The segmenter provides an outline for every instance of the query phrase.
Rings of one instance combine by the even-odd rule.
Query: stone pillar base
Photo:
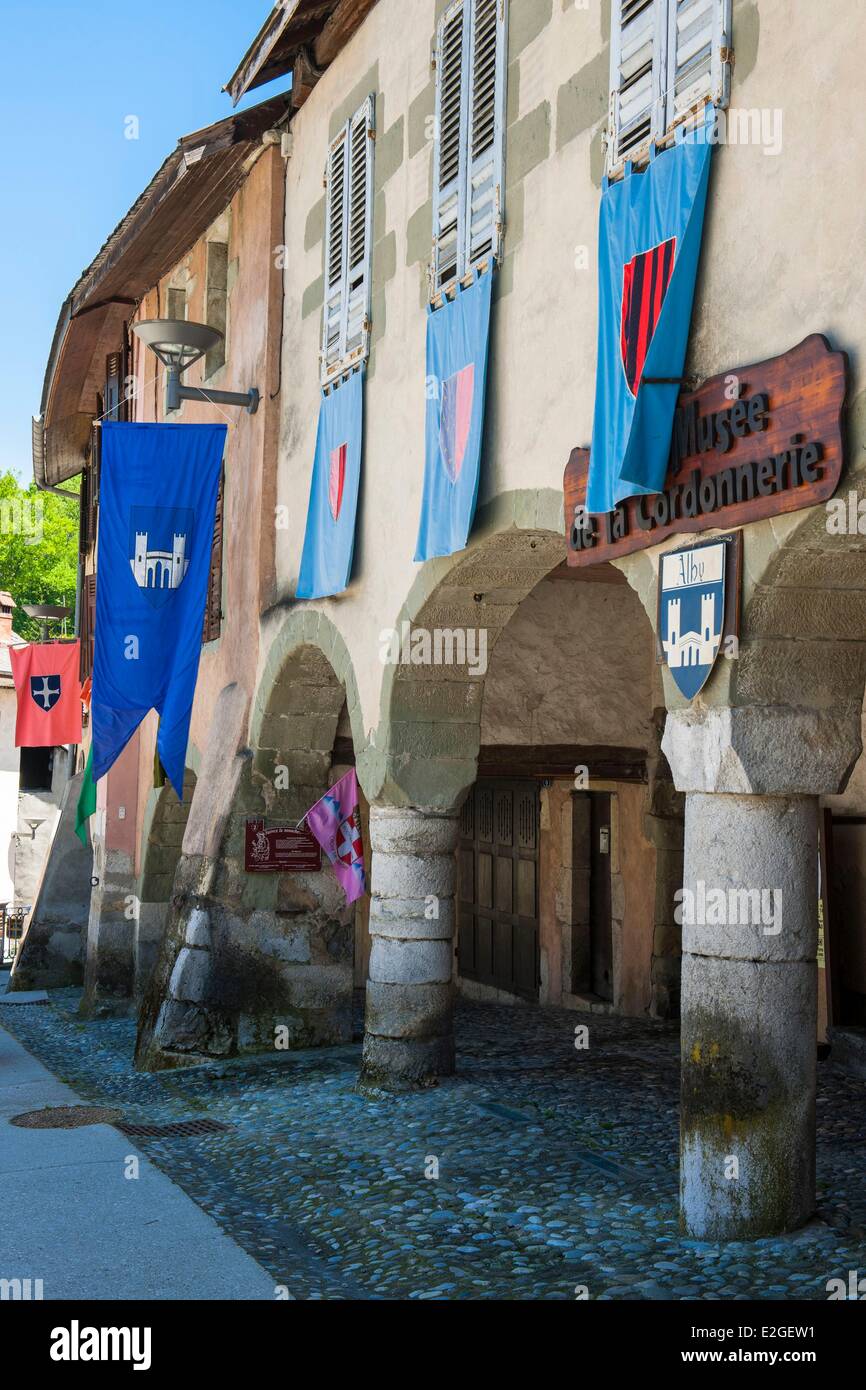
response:
[[[714,1240],[749,1239],[789,1231],[809,1219],[815,1208],[815,1109],[817,986],[817,800],[805,797],[691,794],[687,800],[683,906],[681,1134],[681,1225],[691,1237]]]
[[[372,852],[372,888],[370,923],[372,941],[360,1086],[396,1090],[427,1086],[454,1072],[453,1007],[453,955],[456,817],[452,814],[371,806],[370,811],[370,837]]]

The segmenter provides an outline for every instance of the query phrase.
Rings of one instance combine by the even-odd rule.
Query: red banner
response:
[[[81,687],[79,676],[79,641],[69,643],[32,644],[10,648],[12,670],[17,696],[16,747],[41,747],[80,743],[82,730]]]

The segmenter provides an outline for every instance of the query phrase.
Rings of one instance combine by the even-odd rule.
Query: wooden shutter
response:
[[[324,384],[354,362],[365,357],[369,349],[373,184],[372,178],[373,164],[375,99],[371,95],[343,128],[330,147],[326,172],[325,284],[321,363],[321,379]]]
[[[79,559],[83,562],[91,543],[88,529],[90,515],[89,502],[90,480],[90,464],[86,463],[82,471],[79,498]]]
[[[473,266],[500,255],[503,205],[503,170],[506,45],[506,7],[503,0],[456,0],[441,17],[437,30],[434,165],[434,246],[431,279],[434,296],[453,279],[462,279]]]
[[[203,643],[215,640],[220,636],[222,615],[222,571],[224,492],[224,475],[220,478],[215,515],[210,567],[202,639]]]
[[[325,281],[322,348],[322,380],[326,379],[339,362],[343,337],[343,310],[345,299],[347,249],[346,244],[347,227],[345,215],[346,191],[346,155],[347,133],[345,128],[332,144],[329,152],[326,179],[327,192],[326,197]]]
[[[664,59],[667,37],[667,0],[614,0],[612,23],[609,119],[608,173],[619,170],[625,161],[646,153],[652,140],[661,134]]]
[[[433,286],[434,293],[451,280],[463,273],[460,234],[464,221],[462,202],[465,195],[462,179],[466,121],[465,69],[463,60],[465,31],[469,7],[465,0],[457,0],[440,18],[437,35],[434,164],[434,211]]]
[[[466,198],[465,269],[469,269],[487,257],[495,258],[499,255],[501,238],[505,67],[505,11],[499,0],[473,0],[469,56],[468,143],[468,185]]]
[[[348,133],[348,142],[347,279],[346,335],[344,346],[344,357],[366,356],[369,334],[370,289],[370,254],[372,238],[372,153],[374,145],[374,99],[371,95],[352,119]]]
[[[96,610],[96,573],[84,575],[82,588],[79,624],[80,654],[80,679],[83,681],[92,675]]]
[[[80,530],[85,549],[94,546],[97,538],[101,448],[101,425],[93,424],[91,431],[91,440],[90,455],[82,480],[82,496],[80,505],[83,513]]]
[[[709,100],[720,106],[728,105],[730,89],[731,0],[669,0],[667,45],[668,69],[666,86],[665,129],[669,130],[692,110],[702,107]]]

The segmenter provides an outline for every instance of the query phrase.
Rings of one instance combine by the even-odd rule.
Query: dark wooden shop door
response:
[[[461,809],[458,874],[458,958],[460,975],[531,1000],[538,998],[538,786],[533,780],[490,779],[478,781]]]

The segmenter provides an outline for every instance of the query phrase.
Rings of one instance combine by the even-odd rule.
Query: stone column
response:
[[[437,1076],[451,1074],[454,1068],[452,963],[455,905],[457,814],[371,805],[370,810],[370,839],[372,856],[370,923],[372,942],[367,988],[365,1031],[361,1083],[399,1089],[432,1083]]]
[[[817,974],[817,799],[690,793],[686,802],[681,1005],[681,1215],[688,1234],[707,1239],[750,1238],[789,1230],[807,1221],[815,1207],[815,1117]]]
[[[678,789],[686,793],[684,879],[681,907],[683,937],[680,1201],[682,1227],[693,1237],[721,1240],[751,1238],[790,1230],[808,1219],[815,1206],[815,1108],[817,992],[817,796],[843,787],[852,761],[854,730],[811,712],[764,707],[681,710],[669,713],[663,744]]]

